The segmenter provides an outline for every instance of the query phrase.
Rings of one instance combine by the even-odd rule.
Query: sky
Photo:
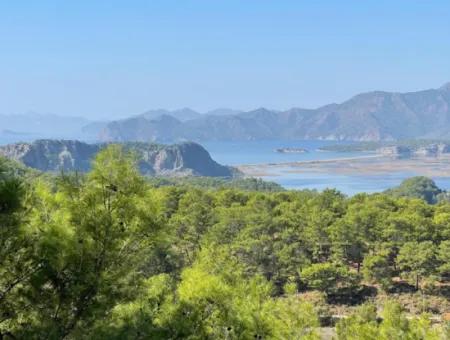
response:
[[[21,1],[0,1],[0,114],[18,114],[32,111],[36,112],[83,116],[92,119],[119,118],[158,108],[172,109],[186,107],[201,111],[224,107],[246,110],[262,107],[281,110],[293,107],[313,108],[333,102],[341,102],[360,92],[379,90],[404,92],[439,87],[450,80],[450,0],[366,0],[291,1],[287,0],[177,0],[133,1],[97,0],[57,1],[39,0]]]

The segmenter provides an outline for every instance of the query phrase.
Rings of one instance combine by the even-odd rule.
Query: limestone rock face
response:
[[[138,143],[128,144],[124,145],[136,151],[139,155],[141,160],[139,164],[141,172],[162,175],[191,175],[221,177],[230,177],[237,172],[235,169],[225,166],[219,164],[212,159],[209,154],[201,145],[191,142],[186,142],[178,144],[161,146],[157,144]]]
[[[178,144],[166,145],[147,143],[123,143],[125,149],[135,152],[138,156],[138,165],[141,172],[146,175],[177,176],[184,176],[191,175],[198,176],[231,177],[237,174],[237,169],[221,165],[214,161],[209,154],[200,144],[189,142]],[[71,140],[38,140],[32,143],[17,143],[0,147],[0,155],[21,162],[29,167],[44,171],[77,171],[84,172],[89,170],[92,160],[99,151],[107,146],[107,144],[89,144]]]
[[[450,153],[450,145],[446,143],[444,143],[434,144],[434,143],[429,145],[418,148],[415,152],[416,155],[421,156],[437,156]]]
[[[6,145],[0,148],[0,155],[22,162],[27,166],[33,168],[43,171],[69,171],[73,170],[82,171],[87,171],[90,167],[90,161],[100,149],[100,145],[93,145],[71,140],[38,140],[32,143],[19,143]]]
[[[430,143],[430,144],[418,147],[404,146],[400,145],[394,146],[387,146],[379,148],[375,151],[381,155],[399,158],[416,157],[437,157],[446,154],[450,154],[450,144],[444,143],[440,143],[438,144],[434,143]]]
[[[404,157],[408,157],[412,155],[413,151],[411,148],[404,146],[386,146],[388,147],[384,147],[377,149],[377,153],[384,155],[384,156],[397,157],[403,158]]]

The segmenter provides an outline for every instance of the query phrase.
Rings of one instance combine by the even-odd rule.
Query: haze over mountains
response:
[[[87,140],[95,140],[99,129],[103,128],[107,124],[100,125],[94,132],[88,128],[84,131],[85,126],[93,126],[98,123],[92,122],[85,118],[81,117],[65,116],[53,114],[44,114],[33,112],[29,112],[24,114],[8,115],[0,115],[0,142],[6,142],[27,141],[42,138],[65,138],[69,139],[73,138]]]
[[[41,132],[40,137],[54,137],[46,134],[53,123],[57,121],[58,138],[73,138],[106,141],[150,141],[167,142],[187,140],[201,141],[212,140],[310,139],[373,141],[422,138],[445,139],[450,138],[450,82],[440,88],[414,92],[401,93],[377,91],[360,94],[340,104],[331,104],[315,109],[294,108],[284,111],[276,111],[262,108],[246,112],[242,112],[229,109],[220,109],[202,114],[187,108],[173,111],[163,110],[153,110],[124,119],[108,122],[98,122],[90,123],[82,119],[61,117],[44,120],[40,116],[38,124],[29,117],[27,123],[11,125],[6,118],[0,116],[1,129],[29,133]]]

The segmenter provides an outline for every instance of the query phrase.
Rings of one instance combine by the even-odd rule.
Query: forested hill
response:
[[[139,174],[135,158],[116,144],[99,151],[88,174],[27,177],[0,159],[0,339],[93,339],[97,340],[148,339],[262,339],[353,340],[382,339],[440,340],[449,339],[450,283],[450,202],[428,205],[424,200],[381,194],[361,194],[348,198],[334,190],[259,192],[225,188],[206,190],[198,187],[154,185]]]
[[[148,143],[123,143],[124,150],[133,152],[139,160],[138,165],[142,173],[147,175],[180,176],[192,175],[196,176],[233,177],[239,173],[236,169],[218,164],[200,144],[187,142],[179,144],[167,145]],[[90,169],[92,160],[99,151],[105,148],[108,144],[89,144],[72,140],[38,140],[31,143],[17,143],[0,147],[0,155],[21,162],[29,167],[43,171],[79,171],[84,172]]]
[[[276,111],[263,108],[247,112],[234,112],[227,109],[220,114],[199,114],[187,109],[175,111],[152,111],[126,119],[111,122],[99,131],[98,137],[105,141],[169,141],[185,139],[192,140],[250,140],[273,139],[317,139],[374,141],[425,138],[445,139],[450,137],[450,83],[439,88],[409,93],[401,93],[377,91],[359,94],[340,104],[333,104],[314,109],[301,109],[295,108],[285,111]]]

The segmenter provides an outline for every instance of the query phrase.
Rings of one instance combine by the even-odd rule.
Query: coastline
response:
[[[261,167],[268,166],[300,166],[304,164],[313,164],[330,163],[345,162],[350,161],[370,159],[379,158],[386,158],[386,156],[376,154],[378,155],[370,155],[350,157],[325,159],[319,160],[292,161],[290,162],[267,163],[253,164],[247,164],[237,165],[238,168],[242,167],[246,167],[261,166]]]
[[[431,177],[449,177],[450,173],[450,156],[432,157],[418,157],[403,159],[397,159],[383,155],[368,155],[362,156],[330,159],[322,160],[310,160],[290,162],[255,164],[244,164],[236,167],[246,175],[265,177],[282,176],[283,174],[322,173],[327,173],[335,175],[361,175],[373,176],[397,173],[409,173],[412,175],[421,175]]]

